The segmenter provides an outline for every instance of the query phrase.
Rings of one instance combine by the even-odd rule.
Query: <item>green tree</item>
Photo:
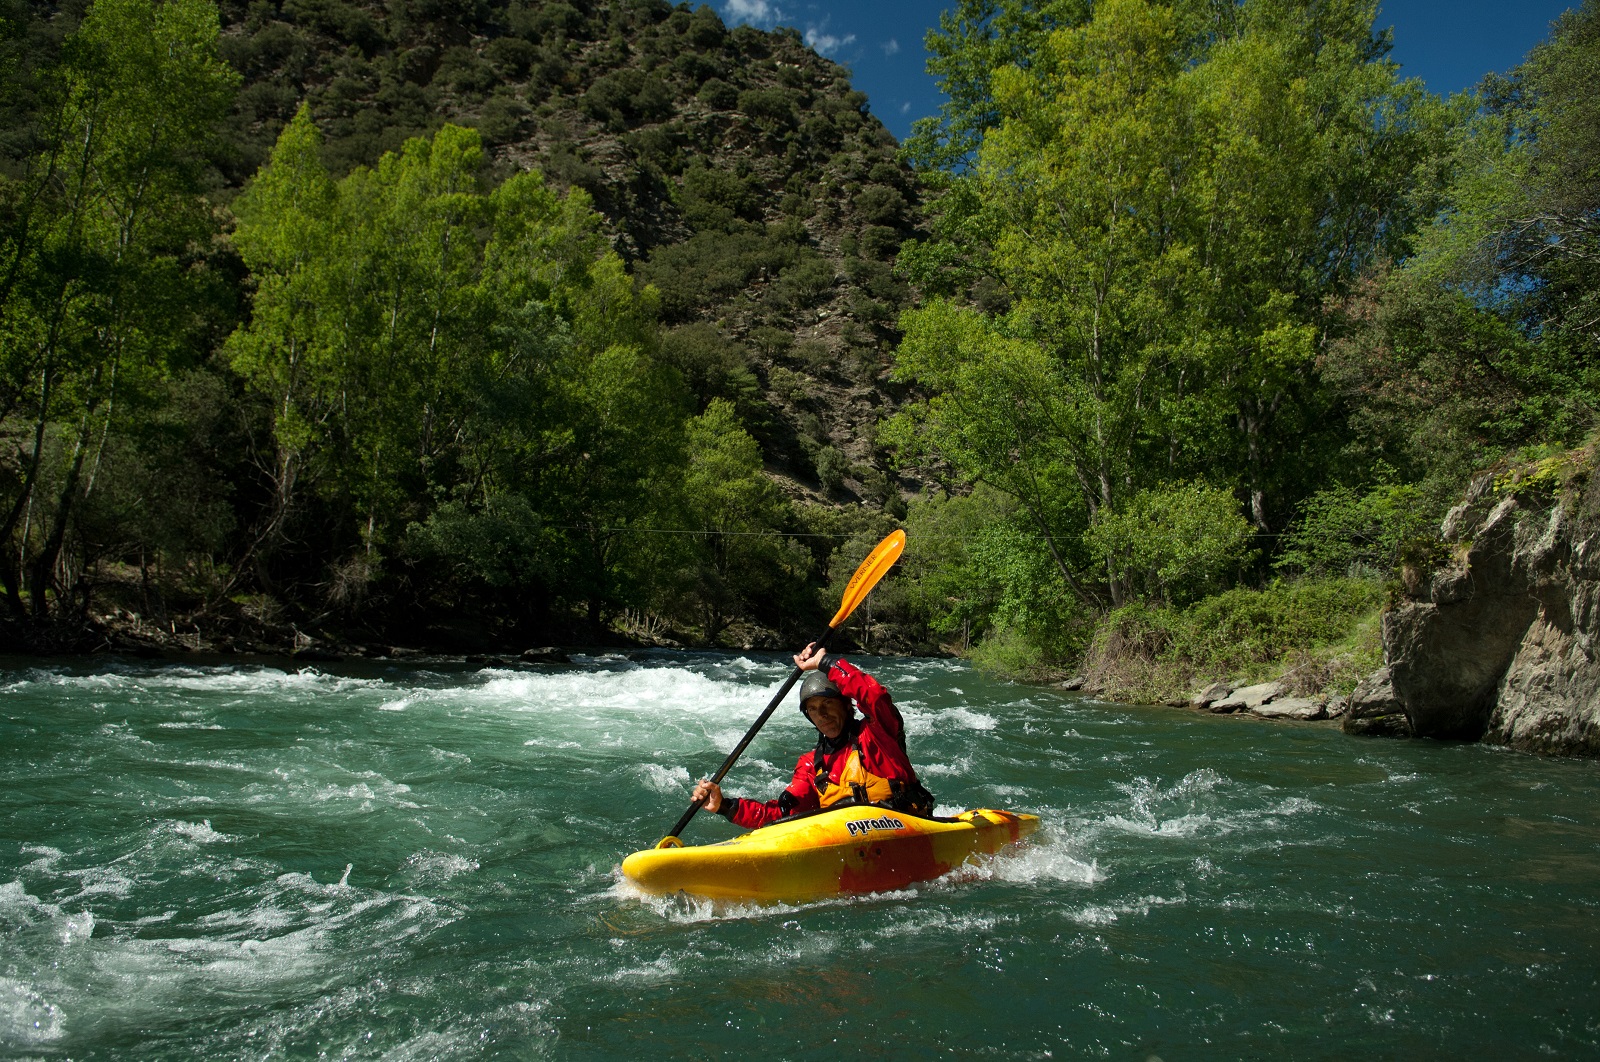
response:
[[[233,365],[269,406],[275,454],[269,472],[275,499],[257,537],[265,541],[307,487],[333,523],[318,530],[325,549],[344,556],[344,567],[372,579],[403,542],[494,587],[526,579],[534,613],[560,602],[580,603],[597,627],[639,574],[630,557],[630,525],[663,510],[682,459],[683,397],[675,376],[654,360],[654,306],[649,292],[637,292],[618,258],[607,249],[590,201],[582,191],[557,197],[534,171],[515,175],[489,193],[481,188],[482,153],[476,132],[451,126],[333,184],[322,167],[310,115],[303,111],[284,132],[267,168],[239,203],[238,247],[258,280],[252,320],[229,340]],[[513,516],[532,523],[514,532]]]
[[[1191,482],[1166,489],[1140,491],[1115,510],[1102,510],[1085,536],[1090,549],[1104,561],[1112,578],[1129,584],[1144,598],[1164,604],[1184,605],[1220,588],[1246,561],[1253,532],[1231,491]]]
[[[1306,7],[1283,0],[1257,0],[1237,6],[1109,0],[1078,22],[1064,9],[1030,9],[1061,24],[1008,38],[1032,43],[1025,61],[988,72],[973,102],[959,104],[980,141],[971,171],[951,179],[936,208],[935,239],[902,253],[901,269],[942,297],[907,315],[895,373],[933,393],[885,436],[908,451],[919,445],[947,459],[964,477],[994,484],[1021,501],[1067,582],[1084,601],[1123,602],[1129,585],[1108,568],[1099,574],[1075,542],[1102,513],[1117,512],[1141,489],[1200,474],[1244,483],[1254,526],[1270,530],[1315,479],[1332,397],[1316,375],[1316,359],[1328,326],[1325,307],[1383,254],[1403,245],[1417,206],[1403,194],[1438,124],[1418,87],[1400,82],[1372,28],[1372,6],[1355,2]],[[976,63],[998,46],[981,25],[964,60]]]
[[[0,576],[14,613],[27,607],[38,622],[76,588],[82,564],[63,552],[80,505],[100,486],[101,460],[127,425],[126,412],[160,390],[172,367],[193,354],[192,335],[208,298],[203,270],[193,268],[197,245],[215,232],[215,219],[200,196],[210,164],[205,150],[238,79],[217,56],[217,8],[205,0],[98,0],[63,48],[61,64],[48,74],[38,132],[39,147],[19,176],[0,180],[5,222],[0,232],[0,416],[23,440],[17,460],[4,468]]]
[[[688,467],[682,495],[691,549],[685,569],[688,584],[680,589],[706,642],[714,645],[731,622],[763,615],[772,618],[765,604],[788,599],[806,571],[803,556],[780,531],[791,519],[788,504],[762,470],[760,450],[753,438],[742,428],[732,404],[715,398],[703,413],[688,423]]]

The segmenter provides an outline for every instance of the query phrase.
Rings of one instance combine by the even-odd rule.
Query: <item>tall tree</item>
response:
[[[481,187],[483,156],[476,131],[447,125],[431,140],[420,139],[335,183],[323,168],[311,116],[304,109],[286,129],[259,179],[238,202],[237,246],[257,278],[253,317],[228,342],[234,365],[271,410],[272,458],[263,463],[274,496],[256,537],[269,546],[306,489],[330,525],[314,529],[324,550],[342,559],[336,587],[371,582],[408,541],[499,586],[521,583],[547,606],[554,597],[580,601],[595,624],[628,591],[628,524],[660,509],[682,458],[682,400],[677,381],[653,360],[653,306],[607,248],[590,201],[582,191],[557,197],[536,172],[518,173],[490,192]],[[523,514],[534,529],[512,530],[508,514]],[[497,556],[497,535],[520,556]],[[325,572],[299,574],[322,582]]]
[[[1122,578],[1074,572],[1074,540],[1102,510],[1115,510],[1139,489],[1198,475],[1241,489],[1256,527],[1267,530],[1307,486],[1300,440],[1319,419],[1324,398],[1314,371],[1326,300],[1339,292],[1412,225],[1402,192],[1425,151],[1428,111],[1418,87],[1399,82],[1371,28],[1371,4],[1253,0],[1240,6],[1105,0],[1086,23],[1051,30],[1026,63],[994,71],[988,81],[998,115],[983,133],[975,170],[955,180],[941,203],[936,241],[902,257],[902,267],[955,299],[907,314],[897,371],[938,396],[914,415],[922,439],[968,476],[1000,486],[1037,514],[1067,579],[1092,599],[1091,585],[1104,583],[1114,604],[1131,592]]]
[[[217,55],[218,15],[209,0],[98,0],[63,49],[62,64],[50,73],[38,138],[42,146],[21,175],[0,189],[7,208],[0,249],[0,416],[14,427],[0,512],[0,580],[15,613],[26,609],[39,622],[75,587],[78,567],[62,555],[79,504],[95,490],[100,461],[128,399],[162,379],[180,353],[198,301],[188,260],[216,223],[201,194],[208,163],[205,148],[238,80]]]

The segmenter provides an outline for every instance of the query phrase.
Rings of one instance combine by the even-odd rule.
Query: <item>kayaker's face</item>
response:
[[[807,701],[804,706],[806,714],[823,736],[831,740],[837,738],[842,732],[849,718],[849,708],[842,700],[830,697],[816,697]]]

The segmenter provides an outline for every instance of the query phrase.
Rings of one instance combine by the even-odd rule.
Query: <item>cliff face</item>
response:
[[[1429,568],[1408,567],[1406,597],[1384,617],[1383,631],[1389,690],[1383,692],[1382,671],[1368,682],[1376,692],[1368,718],[1398,707],[1415,736],[1486,740],[1540,753],[1600,756],[1600,490],[1591,471],[1595,454],[1583,450],[1502,474],[1482,476],[1444,522],[1436,563]],[[1360,730],[1360,717],[1353,711],[1346,729]]]

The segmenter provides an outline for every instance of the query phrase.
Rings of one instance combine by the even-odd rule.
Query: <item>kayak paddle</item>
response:
[[[860,565],[847,584],[839,609],[829,623],[827,631],[812,641],[817,647],[825,647],[829,639],[898,559],[905,547],[905,532],[897,529],[879,543]],[[802,675],[801,669],[796,666],[764,710],[709,781],[718,783],[734,765],[762,727]],[[662,848],[681,847],[679,835],[700,809],[701,803],[694,800],[669,833],[655,847]]]

